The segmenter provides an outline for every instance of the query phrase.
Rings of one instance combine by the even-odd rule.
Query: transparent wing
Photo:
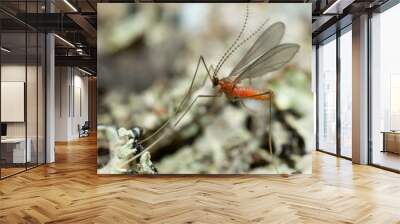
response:
[[[262,33],[252,46],[235,67],[232,71],[229,76],[237,75],[241,73],[244,69],[257,59],[267,52],[280,43],[285,31],[285,25],[281,22],[277,22],[272,25]]]
[[[264,75],[269,72],[271,72],[280,69],[292,59],[298,51],[300,47],[298,44],[286,43],[288,44],[282,44],[275,47],[270,50],[256,60],[245,69],[235,78],[235,82],[248,78],[252,78]]]

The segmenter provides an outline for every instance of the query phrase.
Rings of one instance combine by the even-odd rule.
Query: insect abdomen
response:
[[[235,98],[251,99],[258,100],[266,100],[270,99],[270,95],[266,95],[259,91],[251,88],[247,88],[243,87],[235,86],[230,82],[224,81],[225,80],[220,80],[219,84],[221,88],[221,89],[228,97]]]
[[[254,89],[249,88],[245,88],[237,87],[239,88],[234,88],[232,94],[235,97],[243,98],[246,99],[265,100],[269,99],[269,95],[261,94],[263,93]]]

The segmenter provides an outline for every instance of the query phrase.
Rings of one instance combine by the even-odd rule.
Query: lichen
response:
[[[143,153],[138,159],[133,159],[140,151],[138,148],[138,137],[133,134],[132,130],[128,130],[124,128],[119,128],[118,131],[114,127],[108,126],[98,126],[98,143],[99,150],[106,151],[102,155],[98,155],[98,160],[102,161],[97,170],[98,174],[154,174],[158,172],[151,160],[150,152]]]

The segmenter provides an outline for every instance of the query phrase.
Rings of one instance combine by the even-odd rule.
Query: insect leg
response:
[[[140,152],[134,156],[130,159],[124,162],[120,165],[122,167],[128,164],[133,161],[134,161],[141,156],[144,152],[148,151],[160,141],[165,137],[167,133],[163,133],[158,139],[144,149]]]
[[[155,136],[165,128],[169,125],[174,116],[178,115],[180,113],[183,106],[192,94],[192,91],[196,77],[197,76],[200,65],[203,64],[207,72],[207,76],[212,80],[209,70],[203,57],[204,56],[200,56],[198,61],[194,75],[191,81],[191,83],[187,92],[175,111],[170,118],[166,121],[154,132],[151,135],[140,141],[140,145],[141,144],[149,140]],[[205,77],[205,79],[201,86],[204,86],[206,79]]]
[[[218,95],[198,95],[189,105],[184,111],[183,113],[174,124],[173,127],[176,127],[183,118],[199,98],[209,98],[218,97],[222,95],[220,94],[216,94]],[[163,135],[162,135],[150,145],[145,148],[144,150],[137,154],[133,157],[124,163],[125,164],[127,164],[133,161],[139,157],[145,152],[148,151],[160,141],[165,137],[167,133],[163,133]]]
[[[268,139],[269,151],[272,159],[272,163],[277,174],[280,174],[278,167],[277,167],[274,159],[274,155],[272,151],[272,101],[275,99],[273,98],[275,94],[271,91],[270,95],[269,106],[269,131],[268,129],[269,134]]]
[[[191,108],[194,104],[199,98],[209,98],[220,97],[221,95],[222,94],[218,94],[214,95],[200,95],[196,96],[196,97],[185,110],[183,113],[174,124],[174,126],[175,128],[178,124],[183,118]]]
[[[272,163],[277,174],[279,174],[280,173],[277,166],[276,166],[274,158],[274,155],[272,151],[272,101],[275,99],[273,98],[275,94],[274,93],[272,90],[267,90],[269,91],[262,92],[264,93],[256,94],[248,97],[254,97],[264,95],[269,95],[269,114],[268,118],[269,122],[269,127],[268,131],[269,133],[268,138],[268,142],[269,152],[272,158]],[[242,102],[242,101],[240,102],[244,105]]]
[[[177,109],[176,113],[179,113],[182,106],[187,100],[190,95],[191,95],[194,84],[194,82],[196,78],[198,70],[201,64],[203,65],[207,72],[207,76],[205,77],[209,77],[210,81],[212,81],[212,77],[209,70],[207,65],[203,56],[200,56],[196,68],[193,79],[192,80],[189,88],[187,93],[179,105]],[[204,86],[207,78],[205,78],[203,82],[202,81],[200,87]],[[211,66],[210,68],[212,68]]]
[[[200,87],[201,85],[201,87],[205,85],[206,82],[208,77],[210,77],[211,82],[212,81],[211,76],[205,76],[203,82],[202,80]],[[208,69],[209,74],[213,74],[215,70],[214,69],[213,65],[210,65],[209,70]]]

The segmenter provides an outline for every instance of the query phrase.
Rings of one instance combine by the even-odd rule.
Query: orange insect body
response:
[[[251,88],[248,88],[236,86],[231,82],[226,80],[219,80],[218,84],[220,85],[221,91],[225,93],[229,98],[238,98],[247,99],[262,100],[266,100],[270,99],[270,95],[262,95],[261,96],[262,92]]]

